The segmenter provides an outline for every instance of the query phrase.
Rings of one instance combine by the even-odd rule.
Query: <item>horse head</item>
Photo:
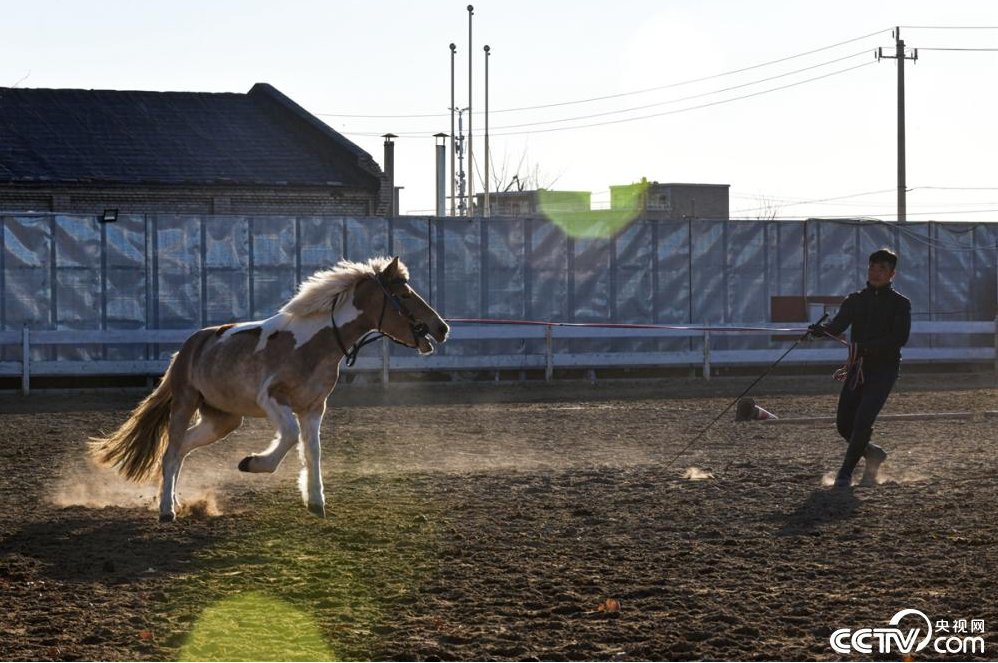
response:
[[[450,328],[433,307],[428,304],[410,285],[407,278],[407,272],[397,256],[379,272],[375,274],[374,279],[380,287],[376,289],[374,297],[382,296],[381,313],[378,328],[381,332],[402,344],[417,349],[421,355],[431,354],[434,349],[431,339],[441,344],[446,340]]]

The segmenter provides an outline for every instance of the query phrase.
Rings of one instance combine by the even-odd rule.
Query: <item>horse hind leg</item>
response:
[[[162,460],[162,472],[163,480],[160,492],[160,522],[168,522],[175,519],[175,484],[182,459],[180,452],[190,421],[200,404],[200,395],[192,390],[185,388],[175,390],[168,426],[168,444]]]
[[[177,427],[185,426],[182,432],[174,432],[174,421],[171,416],[171,424],[169,442],[163,461],[163,482],[161,490],[160,519],[163,523],[175,520],[177,503],[176,488],[184,459],[191,451],[214,442],[226,436],[240,425],[242,420],[240,416],[223,412],[202,403],[199,409],[199,421],[193,426],[185,428],[190,419],[190,414],[184,421],[182,413],[178,414]]]

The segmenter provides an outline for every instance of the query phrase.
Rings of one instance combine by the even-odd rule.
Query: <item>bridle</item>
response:
[[[419,338],[428,334],[429,329],[426,323],[418,321],[396,293],[388,286],[397,287],[408,285],[407,279],[399,277],[389,280],[385,278],[383,272],[379,273],[370,277],[376,281],[384,294],[382,306],[376,329],[366,333],[348,350],[343,342],[341,333],[335,321],[335,309],[338,303],[339,293],[334,301],[330,314],[331,323],[337,343],[346,359],[346,367],[352,367],[356,361],[357,355],[363,347],[378,340],[383,337],[387,337],[394,342],[407,347],[417,347]],[[382,331],[382,327],[387,307],[390,302],[395,311],[407,319],[413,336],[414,346],[407,346],[404,342],[399,341]]]

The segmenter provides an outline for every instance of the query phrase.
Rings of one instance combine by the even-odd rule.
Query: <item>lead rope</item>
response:
[[[849,354],[845,365],[834,372],[833,377],[837,382],[845,382],[849,379],[849,389],[854,390],[865,381],[863,370],[863,357],[859,356],[857,343],[851,342],[849,345]],[[850,381],[850,373],[852,376]]]

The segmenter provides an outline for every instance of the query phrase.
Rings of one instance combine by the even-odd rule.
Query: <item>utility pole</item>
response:
[[[469,51],[468,60],[468,131],[467,135],[468,177],[468,217],[473,216],[474,202],[474,173],[473,150],[472,113],[472,69],[473,65],[472,34],[472,19],[474,11],[474,6],[470,4],[467,6],[468,16],[468,47]]]
[[[896,26],[894,33],[896,42],[895,55],[885,55],[881,46],[878,50],[877,59],[897,59],[897,175],[898,179],[897,192],[897,222],[902,223],[906,222],[906,183],[905,118],[904,60],[909,59],[917,62],[917,49],[913,49],[912,55],[905,55],[905,43],[900,37],[900,27]]]
[[[456,193],[455,161],[456,153],[455,114],[456,110],[455,97],[455,61],[456,45],[450,42],[451,62],[451,94],[450,113],[451,125],[450,142],[451,146],[450,153],[450,160],[451,164],[450,173],[451,186],[450,188],[451,196],[450,215],[455,217]]]
[[[484,210],[483,214],[486,218],[490,217],[490,178],[489,113],[489,67],[490,45],[484,45],[485,61],[485,119],[484,142],[485,147],[484,182]]]

